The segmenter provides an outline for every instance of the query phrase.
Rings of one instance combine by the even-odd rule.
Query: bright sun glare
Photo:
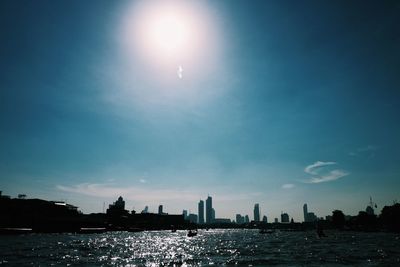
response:
[[[152,48],[160,51],[160,52],[169,57],[179,55],[180,51],[184,52],[185,47],[189,45],[190,41],[190,36],[191,30],[187,22],[185,24],[185,19],[177,14],[160,14],[160,16],[152,21],[148,25],[148,33],[149,43],[154,47]]]
[[[153,67],[166,67],[173,70],[175,74],[178,69],[178,77],[182,79],[182,67],[186,69],[188,65],[193,69],[200,69],[202,65],[206,64],[205,58],[212,57],[213,43],[215,38],[211,24],[211,18],[201,2],[181,1],[143,1],[133,5],[125,17],[123,28],[123,35],[125,47],[129,54],[133,55],[134,60],[140,59],[145,63]],[[209,63],[210,58],[206,59]]]

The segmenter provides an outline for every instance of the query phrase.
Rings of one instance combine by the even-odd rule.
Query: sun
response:
[[[213,42],[213,28],[211,24],[212,19],[200,2],[184,1],[138,1],[130,10],[125,17],[123,32],[125,46],[127,51],[131,51],[136,62],[138,58],[149,64],[155,66],[173,66],[174,73],[181,66],[185,67],[189,64],[193,65],[203,61],[206,55],[212,51],[211,45]]]
[[[187,50],[190,45],[191,37],[191,32],[194,30],[190,28],[190,21],[180,14],[175,12],[169,13],[162,13],[157,16],[154,19],[149,21],[148,28],[146,33],[149,43],[153,49],[157,51],[161,54],[166,57],[170,57],[179,56],[180,53],[184,53],[186,48]]]

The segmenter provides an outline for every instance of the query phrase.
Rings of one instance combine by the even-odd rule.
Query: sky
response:
[[[395,1],[73,1],[6,1],[0,1],[0,191],[13,197],[22,193],[31,198],[66,201],[77,206],[85,213],[100,212],[121,195],[126,201],[126,209],[140,211],[147,205],[153,213],[163,203],[165,213],[178,214],[184,209],[197,214],[197,202],[211,195],[217,218],[234,218],[237,213],[253,216],[254,203],[260,203],[261,213],[271,221],[285,211],[296,221],[301,221],[303,203],[320,217],[328,215],[335,209],[354,215],[365,209],[371,195],[379,210],[400,199],[400,72],[400,4]]]

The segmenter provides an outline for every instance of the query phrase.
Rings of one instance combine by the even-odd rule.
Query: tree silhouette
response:
[[[400,204],[398,203],[397,203],[392,206],[386,206],[382,209],[380,217],[380,220],[382,224],[387,230],[392,231],[400,232]]]
[[[345,217],[342,211],[340,210],[334,210],[332,213],[332,222],[334,226],[335,227],[339,229],[343,229],[345,224]]]

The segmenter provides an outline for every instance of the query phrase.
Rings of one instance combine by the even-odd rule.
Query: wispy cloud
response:
[[[173,201],[194,202],[198,201],[199,197],[203,195],[206,190],[204,189],[200,192],[189,190],[182,190],[180,189],[174,190],[147,188],[143,186],[137,186],[135,187],[131,186],[123,187],[110,183],[82,183],[80,184],[67,186],[63,185],[57,185],[56,189],[61,191],[94,197],[107,198],[116,198],[123,195],[124,199],[140,202],[147,202],[150,200],[154,202]],[[245,192],[233,195],[231,194],[226,194],[219,192],[215,192],[218,196],[218,200],[223,201],[246,200],[262,196],[261,192],[251,192],[245,193]]]
[[[147,180],[143,178],[139,179],[139,182],[145,184],[143,183],[147,183]]]
[[[361,154],[369,153],[370,156],[373,156],[374,154],[373,152],[379,149],[381,147],[374,145],[367,145],[369,146],[361,147],[360,147],[355,150],[348,153],[350,157],[351,156],[357,156]]]
[[[313,175],[317,175],[317,169],[320,168],[331,165],[334,165],[338,163],[334,162],[326,162],[318,161],[313,164],[306,166],[304,170],[307,173]]]
[[[119,187],[112,184],[107,184],[83,183],[76,185],[71,186],[57,185],[56,187],[57,189],[65,192],[74,193],[91,196],[97,197],[114,198],[123,195],[126,199],[130,200],[145,201],[151,199],[155,201],[176,200],[182,200],[193,201],[197,200],[197,194],[187,191],[175,191],[171,190],[149,189],[138,187]]]
[[[284,189],[290,189],[295,187],[295,185],[290,183],[286,184],[283,184],[282,187]]]
[[[305,167],[304,172],[313,176],[307,180],[306,180],[302,182],[309,183],[318,183],[334,181],[350,174],[350,173],[344,170],[336,169],[331,170],[327,169],[327,166],[337,165],[337,163],[335,162],[326,162],[318,161],[314,163]]]

